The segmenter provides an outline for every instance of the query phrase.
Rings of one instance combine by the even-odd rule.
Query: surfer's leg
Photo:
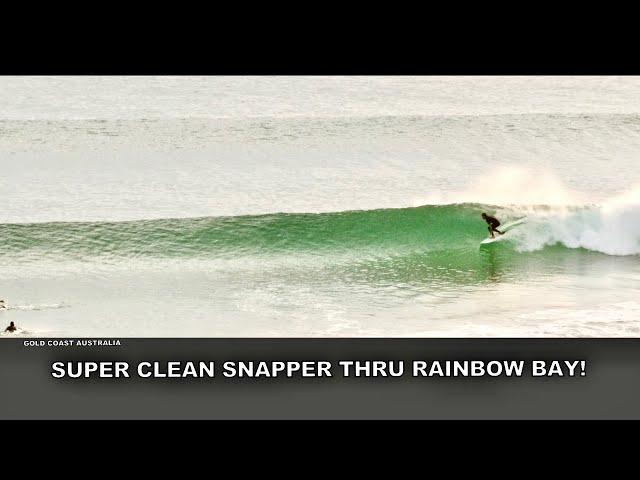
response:
[[[489,225],[488,230],[490,234],[491,238],[494,238],[494,235],[493,230],[491,226],[490,227]]]
[[[500,231],[497,229],[498,228],[494,229],[494,231],[502,235],[503,234],[505,233]]]

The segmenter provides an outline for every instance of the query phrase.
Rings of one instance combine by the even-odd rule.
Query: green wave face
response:
[[[296,253],[330,254],[363,250],[373,254],[416,251],[453,251],[477,246],[486,233],[486,226],[480,217],[481,207],[473,205],[413,207],[412,208],[315,214],[275,214],[251,216],[185,219],[169,219],[111,223],[72,223],[8,224],[0,225],[0,255],[31,255],[88,257],[108,254],[125,258],[142,256],[159,257],[231,257],[235,256]]]
[[[570,262],[581,263],[590,252],[571,250],[557,246],[530,253],[518,252],[510,242],[502,242],[480,249],[480,241],[487,236],[487,227],[480,215],[483,211],[494,212],[492,207],[472,204],[314,214],[274,214],[254,216],[151,220],[111,223],[0,224],[0,259],[9,264],[74,261],[104,264],[121,264],[134,269],[138,264],[132,260],[181,259],[227,261],[225,269],[244,269],[247,265],[279,275],[291,275],[291,281],[309,282],[312,277],[337,280],[351,284],[401,285],[461,285],[521,278],[536,272],[553,272]],[[233,261],[249,260],[234,268]]]

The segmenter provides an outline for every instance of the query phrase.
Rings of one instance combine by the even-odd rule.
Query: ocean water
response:
[[[640,324],[640,77],[0,77],[0,296],[8,306],[0,311],[0,325],[13,321],[28,336],[507,336],[639,336]],[[496,243],[479,247],[488,233],[481,212],[494,214],[504,223],[525,218]]]

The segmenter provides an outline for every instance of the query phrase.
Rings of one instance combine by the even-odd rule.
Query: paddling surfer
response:
[[[11,333],[16,331],[17,329],[17,328],[12,320],[9,325],[5,330],[5,332],[7,332]]]
[[[482,218],[486,221],[489,226],[488,225],[488,230],[490,234],[491,238],[494,238],[494,232],[496,232],[502,235],[504,233],[500,231],[496,228],[500,225],[500,221],[496,218],[485,213],[482,213]]]

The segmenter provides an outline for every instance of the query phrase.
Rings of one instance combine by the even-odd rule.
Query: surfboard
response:
[[[484,245],[493,243],[498,241],[503,238],[503,236],[496,234],[495,237],[489,237],[480,242],[481,245]]]
[[[517,226],[522,224],[526,222],[526,217],[522,217],[522,218],[516,220],[500,226],[501,227],[497,227],[502,231],[505,232]]]

